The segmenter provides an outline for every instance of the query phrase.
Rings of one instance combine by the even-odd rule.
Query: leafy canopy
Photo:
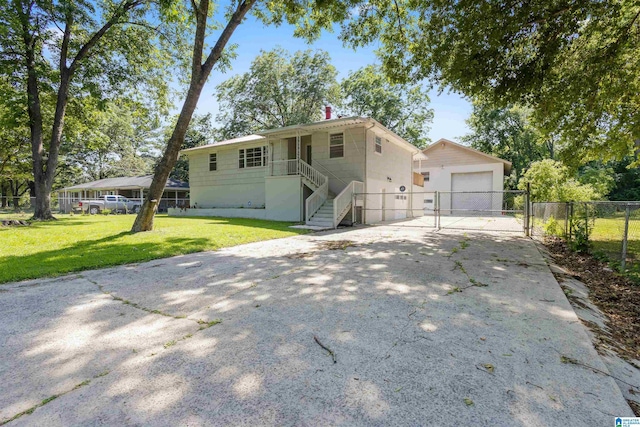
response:
[[[523,175],[518,185],[518,189],[525,190],[527,187],[527,183],[531,183],[531,200],[535,202],[555,202],[582,201],[599,200],[603,198],[604,194],[600,193],[592,185],[587,183],[583,184],[573,177],[573,175],[568,167],[557,161],[550,159],[545,159],[531,164],[530,168]]]
[[[461,138],[462,142],[478,150],[510,161],[513,165],[513,185],[517,183],[522,173],[529,167],[532,162],[544,159],[552,156],[552,144],[545,144],[541,134],[530,121],[530,110],[524,107],[510,106],[503,108],[496,108],[488,104],[476,101],[473,105],[473,111],[467,123],[472,132]]]
[[[342,94],[344,98],[343,105],[349,115],[367,116],[375,119],[388,128],[418,147],[423,148],[428,144],[429,125],[433,119],[433,110],[429,108],[430,100],[426,88],[420,84],[404,84],[391,82],[384,74],[379,66],[369,65],[349,74],[341,83]]]
[[[354,115],[371,117],[417,146],[422,147],[427,144],[429,127],[433,117],[426,88],[420,84],[405,84],[393,83],[385,77],[380,67],[371,65],[351,73],[339,84],[337,80],[337,72],[327,52],[321,50],[313,51],[299,51],[292,54],[280,48],[260,54],[255,58],[248,72],[228,79],[217,87],[217,98],[220,104],[220,112],[216,118],[223,125],[217,132],[218,139],[226,139],[257,132],[261,130],[320,121],[323,117],[323,107],[328,104],[334,106],[340,115]]]
[[[515,104],[530,106],[545,132],[558,137],[565,160],[623,157],[638,148],[640,135],[640,4],[631,0],[602,1],[592,0],[567,2],[536,0],[524,2],[471,0],[435,0],[426,2],[402,1],[376,2],[355,10],[354,19],[347,23],[341,37],[348,45],[361,46],[380,38],[382,47],[377,51],[388,75],[403,82],[428,78],[439,84],[500,107]]]
[[[339,87],[336,81],[337,71],[330,61],[329,53],[322,51],[300,51],[290,54],[281,48],[263,52],[254,59],[248,72],[233,77],[217,86],[217,99],[221,105],[217,120],[224,124],[220,132],[222,138],[226,139],[248,134],[261,130],[313,122],[322,119],[322,107],[328,103],[335,103],[339,98]]]

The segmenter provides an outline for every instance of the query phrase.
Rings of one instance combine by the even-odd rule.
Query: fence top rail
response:
[[[531,202],[534,204],[567,204],[571,203],[578,204],[603,204],[631,206],[640,206],[640,201],[577,201],[557,202],[546,201],[542,202]]]
[[[526,191],[516,190],[494,191],[435,191],[420,191],[390,192],[355,192],[354,195],[379,195],[383,194],[387,195],[414,194],[434,194],[438,193],[443,194],[506,194],[526,194]]]
[[[359,196],[363,195],[367,196],[368,195],[407,195],[414,194],[412,195],[427,194],[435,195],[435,192],[410,192],[406,191],[404,192],[353,192],[353,195]]]
[[[526,190],[503,190],[501,191],[438,191],[439,193],[444,194],[448,194],[452,193],[456,194],[463,193],[487,194],[493,193],[500,194],[508,193],[519,194],[526,194]]]

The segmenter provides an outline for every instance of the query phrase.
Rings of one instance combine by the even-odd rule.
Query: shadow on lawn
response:
[[[164,219],[169,219],[182,221],[197,220],[206,220],[210,221],[210,224],[227,224],[231,225],[253,227],[277,230],[282,230],[289,229],[290,226],[300,224],[295,222],[284,222],[258,219],[244,218],[236,218],[214,217],[209,216],[195,217],[173,217],[165,216],[159,218]],[[297,230],[298,233],[301,230]]]

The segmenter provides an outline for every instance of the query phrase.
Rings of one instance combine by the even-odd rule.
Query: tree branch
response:
[[[71,30],[73,23],[73,15],[71,10],[67,10],[67,14],[65,18],[65,26],[64,30],[62,43],[61,47],[59,69],[62,74],[66,70],[67,64],[68,51],[71,35]]]
[[[213,48],[202,67],[204,74],[207,75],[221,56],[224,49],[235,29],[240,25],[246,14],[253,6],[256,2],[256,0],[244,0],[239,4]]]
[[[194,41],[192,64],[192,81],[196,81],[201,78],[202,68],[202,62],[204,46],[204,41],[206,33],[209,3],[208,0],[201,0],[199,6],[192,0],[192,2],[196,19],[196,31]]]
[[[73,74],[79,65],[80,62],[87,57],[90,51],[98,42],[110,28],[117,24],[119,19],[132,9],[142,4],[144,0],[128,0],[120,6],[118,8],[112,17],[95,33],[93,35],[79,50],[74,59],[69,67],[69,73]]]
[[[402,37],[402,38],[406,40],[405,33],[404,35],[403,25],[401,21],[400,15],[400,11],[399,6],[397,2],[397,0],[394,0],[394,3],[397,15],[397,20],[399,31]]]

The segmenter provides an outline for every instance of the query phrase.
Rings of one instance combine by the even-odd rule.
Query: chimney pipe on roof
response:
[[[331,106],[327,105],[326,107],[325,105],[325,118],[326,120],[330,120],[331,118]]]

